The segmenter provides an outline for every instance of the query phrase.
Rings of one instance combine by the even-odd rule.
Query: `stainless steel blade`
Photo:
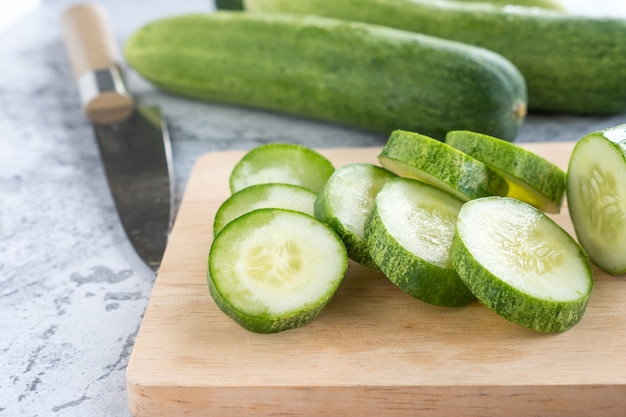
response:
[[[136,109],[127,120],[112,124],[94,125],[96,136],[110,189],[120,219],[128,238],[139,255],[152,269],[157,270],[165,250],[170,229],[174,219],[173,184],[171,180],[173,174],[169,134],[158,107],[147,106]]]
[[[120,220],[129,239],[138,254],[149,266],[156,270],[161,262],[174,216],[171,146],[167,128],[157,107],[137,107],[133,98],[125,83],[120,52],[115,42],[115,36],[105,9],[98,3],[85,3],[72,6],[64,12],[62,21],[65,44],[86,116],[93,124],[107,178]]]

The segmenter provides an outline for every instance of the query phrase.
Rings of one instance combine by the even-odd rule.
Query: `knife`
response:
[[[172,176],[171,146],[167,127],[157,106],[137,106],[125,83],[122,68],[122,61],[106,11],[98,3],[87,3],[73,6],[65,11],[62,17],[63,37],[74,77],[77,84],[84,112],[93,126],[106,176],[117,211],[125,232],[138,255],[152,270],[157,270],[163,256],[174,217],[174,193]]]

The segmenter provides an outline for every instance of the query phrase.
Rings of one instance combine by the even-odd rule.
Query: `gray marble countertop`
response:
[[[64,0],[43,0],[38,8],[0,35],[0,416],[129,416],[124,372],[154,281],[154,273],[139,261],[125,237],[114,210],[91,129],[82,114],[61,38],[60,15],[72,2]],[[171,128],[177,192],[176,201],[180,200],[195,160],[204,153],[228,149],[243,149],[273,141],[290,141],[314,147],[381,146],[386,138],[376,134],[267,112],[191,101],[161,93],[131,72],[128,84],[142,101],[160,104]],[[104,0],[121,43],[140,25],[158,17],[184,12],[213,10],[211,0],[141,1]],[[530,114],[517,141],[575,141],[586,133],[626,122],[626,115],[603,117],[583,117]],[[623,1],[562,1],[574,11],[626,15]]]

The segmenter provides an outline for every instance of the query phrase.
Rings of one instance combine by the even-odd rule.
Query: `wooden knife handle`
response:
[[[65,11],[62,18],[62,26],[65,45],[75,80],[78,86],[83,108],[87,116],[92,122],[107,124],[122,121],[129,117],[132,112],[134,105],[133,100],[125,84],[121,68],[121,57],[107,13],[101,5],[94,3],[86,3],[73,6]]]

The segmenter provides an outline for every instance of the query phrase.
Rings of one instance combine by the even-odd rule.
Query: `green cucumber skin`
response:
[[[479,161],[451,147],[455,160],[449,161],[444,155],[445,147],[449,146],[444,143],[435,147],[419,145],[421,143],[430,141],[432,138],[413,132],[394,130],[379,155],[379,159],[389,158],[402,161],[416,168],[427,171],[434,166],[444,174],[438,177],[449,185],[455,188],[469,200],[492,195],[506,195],[508,188],[505,180],[498,174]],[[444,165],[439,162],[444,159],[449,162]],[[445,155],[451,154],[445,151]]]
[[[540,302],[523,293],[506,283],[498,280],[497,285],[493,280],[497,278],[484,268],[480,264],[471,254],[464,245],[458,233],[455,233],[451,248],[451,258],[454,267],[465,284],[481,303],[492,310],[497,311],[500,316],[514,323],[540,332],[553,333],[563,332],[570,329],[580,321],[585,313],[588,302],[589,296],[583,297],[574,304],[549,301]],[[581,251],[579,255],[586,258],[586,254]],[[589,275],[591,278],[591,269],[589,265]]]
[[[215,0],[215,8],[218,10],[243,10],[244,8],[243,0]]]
[[[246,9],[279,12],[308,13],[378,24],[468,43],[492,50],[504,56],[519,68],[527,82],[530,110],[591,114],[614,114],[626,111],[626,19],[579,16],[536,8],[514,7],[462,2],[422,0],[246,0]]]
[[[125,55],[129,64],[145,78],[164,90],[190,97],[282,112],[347,125],[387,134],[397,128],[419,131],[441,139],[448,130],[469,129],[513,140],[525,118],[527,97],[525,81],[515,66],[501,56],[485,49],[461,43],[375,25],[310,16],[219,11],[205,15],[186,15],[154,21],[135,32],[125,45]]]
[[[475,296],[467,288],[454,269],[444,269],[426,262],[414,262],[410,260],[415,257],[399,244],[395,238],[388,233],[377,211],[375,205],[366,223],[366,241],[372,258],[388,279],[406,293],[415,298],[433,305],[448,307],[460,307],[468,305],[475,300]],[[378,245],[377,241],[387,243]]]
[[[522,179],[528,184],[532,184],[534,189],[545,196],[550,201],[544,206],[538,208],[551,213],[558,213],[562,205],[566,183],[566,173],[557,166],[535,154],[521,148],[516,152],[507,151],[502,149],[518,146],[509,142],[500,143],[499,138],[488,137],[479,133],[466,131],[450,131],[446,136],[445,143],[483,162],[496,171],[500,169],[518,178]],[[554,181],[550,178],[559,178],[559,181]]]
[[[374,271],[378,271],[379,269],[370,254],[365,242],[361,240],[352,233],[348,231],[340,221],[340,220],[335,217],[326,217],[316,214],[316,217],[325,223],[334,230],[346,246],[348,257],[354,261]],[[319,209],[315,211],[319,214]]]

